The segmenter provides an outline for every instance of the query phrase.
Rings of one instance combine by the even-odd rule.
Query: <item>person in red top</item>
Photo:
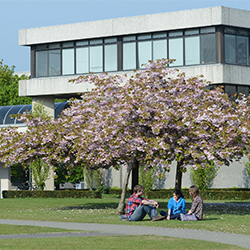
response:
[[[142,197],[144,193],[144,187],[140,185],[136,185],[134,188],[134,192],[128,199],[126,205],[126,215],[128,220],[131,221],[139,221],[143,220],[146,215],[147,213],[153,221],[163,220],[167,216],[159,216],[157,212],[156,208],[160,207],[159,206],[158,202],[154,200],[149,200]]]

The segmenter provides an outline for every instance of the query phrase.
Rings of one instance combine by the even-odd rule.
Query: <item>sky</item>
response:
[[[79,0],[0,0],[0,58],[6,66],[15,66],[15,73],[30,71],[30,48],[25,46],[18,46],[18,30],[48,26],[83,22],[133,16],[159,13],[202,8],[220,6],[249,10],[250,12],[250,0],[163,0]]]

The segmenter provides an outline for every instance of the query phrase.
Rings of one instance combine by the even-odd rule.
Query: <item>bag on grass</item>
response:
[[[196,214],[187,215],[189,214],[182,214],[181,212],[180,217],[181,221],[197,221],[197,219],[195,215]]]

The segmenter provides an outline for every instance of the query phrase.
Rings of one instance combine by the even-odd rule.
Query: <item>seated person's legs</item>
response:
[[[131,221],[139,221],[143,220],[147,213],[149,216],[151,220],[153,217],[157,215],[157,211],[155,207],[151,205],[141,205],[139,206],[138,206],[134,212],[131,217]]]
[[[180,220],[180,213],[178,213],[170,215],[170,219],[173,220],[175,219]]]
[[[157,211],[155,206],[151,205],[145,205],[144,209],[147,214],[148,214],[150,218],[151,220],[154,216],[158,215]]]
[[[131,216],[131,221],[139,221],[144,220],[142,219],[146,216],[146,212],[144,210],[144,205],[139,205],[141,206],[138,206]]]

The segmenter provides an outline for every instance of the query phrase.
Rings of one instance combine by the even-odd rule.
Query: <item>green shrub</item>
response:
[[[196,169],[192,168],[190,170],[191,174],[191,178],[194,185],[196,185],[199,189],[200,190],[205,190],[209,189],[212,185],[212,183],[217,174],[218,168],[213,164],[210,165],[204,168],[200,168]]]
[[[29,197],[34,198],[102,198],[102,194],[100,191],[82,190],[78,190],[72,189],[70,190],[59,190],[51,191],[45,190],[47,191],[33,190],[13,190],[3,191],[3,198],[25,198]]]
[[[199,191],[201,195],[204,200],[246,200],[250,199],[250,189],[248,188],[241,188],[237,189],[233,188],[228,188],[230,189],[211,189]],[[151,199],[169,199],[174,196],[173,195],[173,189],[166,189],[162,190],[155,190],[149,191],[147,192],[147,196]],[[183,193],[185,199],[190,199],[190,197],[188,189],[182,189],[182,193]]]

